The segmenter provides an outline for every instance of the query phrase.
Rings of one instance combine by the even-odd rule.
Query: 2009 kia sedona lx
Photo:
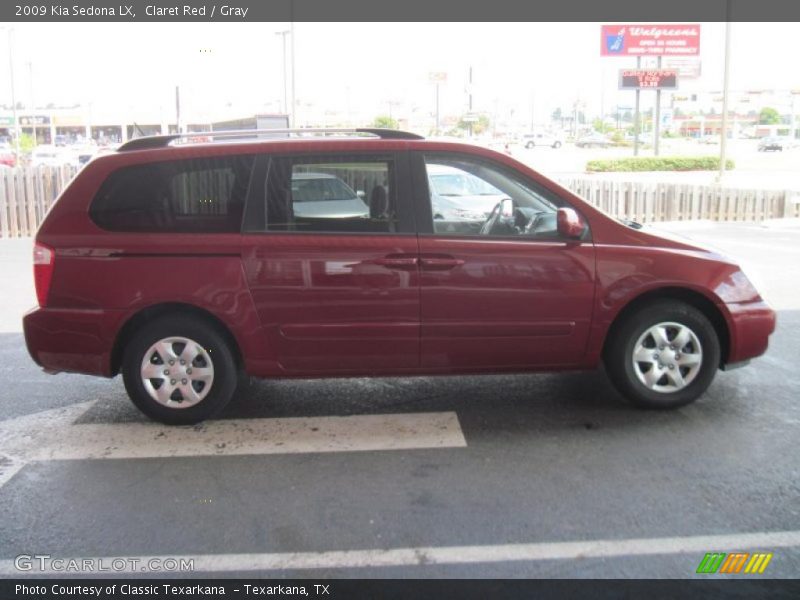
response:
[[[39,306],[23,318],[29,354],[46,370],[113,376],[121,372],[130,398],[146,415],[166,423],[194,423],[218,413],[234,396],[243,377],[306,377],[476,373],[595,368],[602,359],[615,386],[636,405],[660,408],[684,406],[705,392],[718,368],[728,368],[765,352],[776,317],[736,263],[692,243],[662,237],[612,218],[508,156],[472,145],[427,141],[412,134],[387,130],[356,130],[349,135],[181,144],[181,136],[142,137],[90,162],[63,192],[36,233],[34,271]]]

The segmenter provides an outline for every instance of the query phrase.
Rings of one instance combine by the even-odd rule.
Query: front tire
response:
[[[125,347],[122,364],[123,379],[129,397],[142,412],[152,419],[170,425],[194,424],[212,417],[219,413],[233,397],[241,378],[232,349],[218,329],[200,319],[180,315],[158,318],[136,333]]]
[[[611,332],[612,338],[608,340],[604,357],[606,369],[613,384],[631,403],[639,407],[655,409],[672,409],[689,404],[703,394],[712,382],[720,362],[720,344],[714,327],[705,315],[693,306],[678,301],[662,300],[646,306],[627,316],[623,322]]]

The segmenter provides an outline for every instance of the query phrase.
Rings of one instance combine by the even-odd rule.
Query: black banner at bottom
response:
[[[494,598],[572,599],[577,598],[646,598],[652,600],[663,598],[800,598],[800,580],[740,579],[650,580],[448,580],[444,579],[412,580],[378,579],[304,580],[212,579],[169,580],[77,579],[16,579],[0,580],[0,600],[30,599],[35,600],[126,600],[139,599],[188,600],[212,598],[228,598],[236,600],[276,598],[298,600],[313,599],[360,600],[406,599],[421,600],[447,598],[463,600]]]

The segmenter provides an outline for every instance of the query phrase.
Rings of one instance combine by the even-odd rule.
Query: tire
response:
[[[561,147],[561,142],[559,141],[557,141],[553,143],[552,148],[557,149]]]
[[[153,321],[136,333],[124,349],[122,371],[126,391],[134,404],[151,419],[170,425],[194,424],[215,416],[230,402],[244,378],[235,360],[232,348],[218,329],[202,319],[180,315],[171,315]],[[153,378],[145,378],[152,373]]]
[[[720,363],[720,343],[714,327],[705,315],[693,306],[678,301],[660,300],[646,306],[630,315],[611,332],[612,338],[607,341],[604,357],[606,369],[612,382],[621,394],[636,406],[651,409],[673,409],[691,403],[704,393],[713,380]],[[678,344],[669,344],[677,339]],[[641,357],[641,362],[634,358]]]
[[[533,149],[535,145],[534,142],[530,141],[532,142],[527,142],[525,146],[526,149]]]

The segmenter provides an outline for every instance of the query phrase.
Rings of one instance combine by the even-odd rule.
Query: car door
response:
[[[390,152],[370,153],[334,153],[262,157],[257,165],[256,186],[249,196],[243,231],[243,259],[247,279],[273,362],[266,370],[298,374],[389,372],[419,367],[419,299],[418,248],[413,213],[408,200],[410,186],[407,154]]]
[[[416,185],[417,219],[419,226],[421,315],[421,363],[423,368],[453,370],[526,369],[575,365],[581,361],[586,347],[592,314],[595,272],[594,250],[588,229],[581,240],[561,239],[556,230],[556,211],[564,201],[507,166],[467,154],[448,153],[412,154]],[[459,169],[467,176],[479,179],[470,188],[483,190],[473,200],[473,211],[464,211],[465,218],[433,219],[427,170]],[[514,209],[507,215],[500,214],[503,198],[511,198]],[[483,197],[490,199],[495,207],[488,209]]]

